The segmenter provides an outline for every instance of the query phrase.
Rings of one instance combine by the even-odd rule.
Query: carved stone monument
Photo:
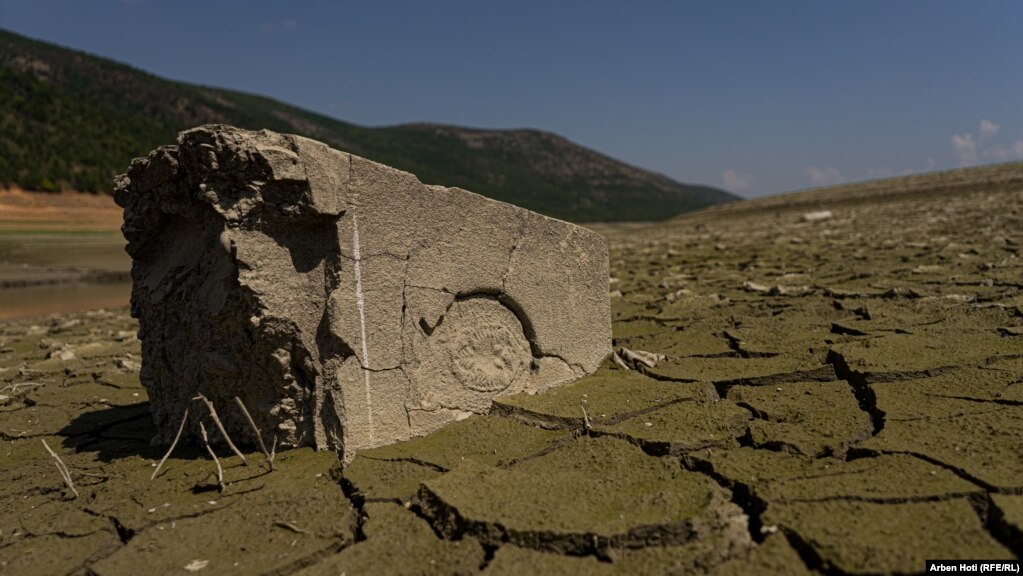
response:
[[[229,434],[247,439],[245,420],[228,405],[240,396],[267,437],[277,436],[281,446],[309,445],[338,450],[348,461],[356,450],[418,436],[473,413],[486,412],[494,395],[541,391],[594,371],[610,351],[607,242],[598,233],[462,190],[422,184],[412,175],[297,136],[211,125],[180,133],[177,146],[164,146],[134,161],[116,185],[116,200],[124,209],[123,231],[133,263],[132,314],[139,319],[143,353],[141,380],[148,390],[159,443],[170,443],[189,401],[201,392],[216,404]]]

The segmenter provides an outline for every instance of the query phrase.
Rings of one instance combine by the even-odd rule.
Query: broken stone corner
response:
[[[143,354],[141,380],[148,390],[159,444],[171,441],[189,399],[202,392],[214,402],[229,434],[245,440],[249,435],[244,417],[231,409],[235,395],[244,401],[263,434],[287,447],[307,445],[339,451],[347,462],[359,450],[422,435],[468,415],[488,411],[493,395],[541,391],[595,371],[611,349],[607,243],[600,234],[460,189],[423,185],[415,176],[298,136],[209,125],[179,133],[177,145],[162,147],[137,160],[117,180],[115,199],[124,209],[123,231],[133,263],[132,315],[139,319]]]

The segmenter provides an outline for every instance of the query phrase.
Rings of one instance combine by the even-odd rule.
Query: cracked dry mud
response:
[[[405,442],[360,452],[343,472],[334,453],[299,449],[282,451],[271,474],[255,454],[246,467],[220,447],[227,485],[219,494],[212,460],[191,443],[181,446],[154,481],[148,479],[162,451],[148,446],[155,432],[137,373],[139,349],[127,311],[95,312],[0,324],[0,574],[214,573],[219,574],[469,574],[756,573],[901,574],[922,572],[925,558],[1006,558],[1023,556],[1023,184],[1017,172],[986,169],[947,175],[958,184],[901,179],[902,193],[865,186],[725,206],[659,225],[599,226],[610,240],[615,345],[667,356],[654,366],[625,372],[608,362],[597,373],[543,394],[498,397],[491,411]],[[81,497],[71,499],[40,440],[45,439],[67,463]],[[830,219],[803,222],[803,212],[830,209]]]

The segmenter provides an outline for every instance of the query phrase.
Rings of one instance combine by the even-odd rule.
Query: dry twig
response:
[[[592,429],[592,425],[584,406],[581,405],[583,415],[584,419],[584,428],[586,432],[590,432]]]
[[[284,528],[299,534],[308,534],[308,532],[300,528],[294,524],[290,522],[282,521],[276,521],[274,525]]]
[[[619,351],[622,357],[627,361],[632,362],[635,367],[641,364],[653,369],[659,362],[666,360],[666,356],[662,354],[654,353],[641,350],[631,350],[622,346]]]
[[[269,465],[270,471],[274,470],[273,460],[270,453],[267,449],[263,440],[262,435],[246,407],[240,397],[235,396],[234,399],[251,427],[260,448],[266,457]]]
[[[210,445],[205,427],[200,420],[199,424],[202,440],[205,447],[213,459],[217,467],[218,485],[219,491],[223,494],[225,487],[223,476],[223,470],[218,458]]]
[[[211,401],[204,395],[200,393],[197,397],[199,399],[204,403],[211,417],[228,446],[241,460],[244,465],[248,465],[247,459],[234,444],[228,435]]]
[[[175,448],[181,436],[189,414],[188,408],[186,406],[180,426],[174,439],[168,450],[162,458],[151,476],[151,481],[156,477],[165,462]]]
[[[627,371],[632,370],[622,359],[617,352],[613,352],[612,357],[614,364]]]
[[[48,445],[44,439],[41,439],[42,443],[47,451],[53,458],[55,460],[55,464],[65,483],[77,499],[79,495],[73,484],[69,470],[60,458]]]

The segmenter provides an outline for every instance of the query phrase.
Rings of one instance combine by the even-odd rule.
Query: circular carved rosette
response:
[[[481,394],[489,397],[506,390],[529,369],[532,358],[530,347],[518,318],[506,307],[493,298],[481,297],[456,301],[450,308],[435,332],[428,339],[420,357],[422,361],[416,380],[424,397],[434,399],[449,407],[458,406],[468,409],[477,408]]]
[[[520,328],[517,335],[506,323],[496,322],[488,318],[483,323],[465,326],[455,333],[452,346],[448,349],[452,374],[464,387],[481,392],[494,393],[505,390],[519,373],[528,366],[529,349],[523,338]]]

